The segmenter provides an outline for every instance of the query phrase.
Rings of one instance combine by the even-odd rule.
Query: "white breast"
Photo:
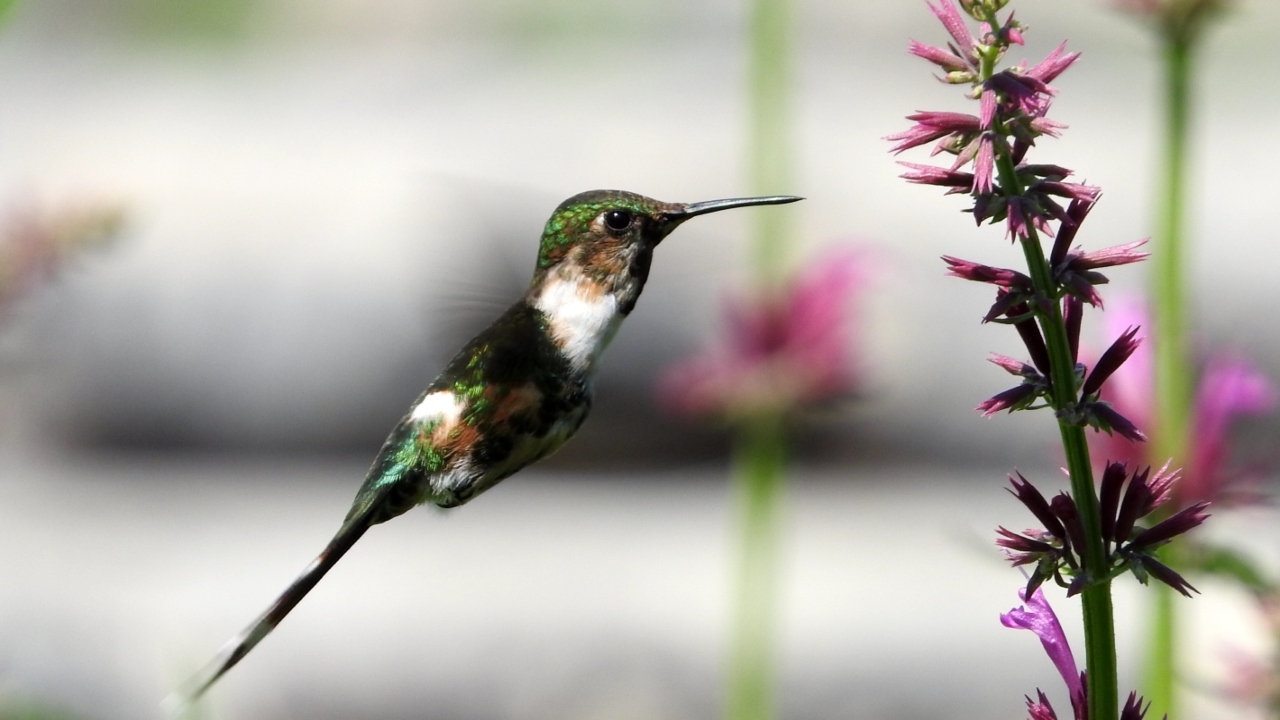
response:
[[[623,317],[618,311],[618,304],[615,296],[588,282],[554,278],[544,285],[542,291],[534,300],[534,306],[549,318],[551,335],[576,371],[591,372],[602,351],[612,339]]]

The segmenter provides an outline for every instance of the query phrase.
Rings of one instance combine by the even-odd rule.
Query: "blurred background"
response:
[[[334,531],[383,436],[456,348],[524,290],[542,223],[560,200],[585,189],[617,187],[676,202],[745,195],[744,7],[726,0],[204,0],[34,0],[18,4],[0,34],[0,211],[10,233],[42,231],[74,215],[107,237],[4,306],[0,336],[0,717],[160,718],[159,701],[280,592]],[[1023,695],[1058,683],[1035,638],[998,627],[1021,580],[991,547],[991,528],[1027,522],[1000,486],[1013,466],[1050,483],[1058,471],[1049,416],[980,419],[971,408],[1009,383],[983,360],[990,351],[1021,356],[1014,333],[979,325],[989,290],[942,277],[941,253],[1002,265],[1020,257],[995,228],[974,229],[957,200],[903,183],[883,140],[917,109],[962,109],[960,97],[904,51],[908,37],[937,44],[943,35],[923,3],[811,1],[797,4],[794,134],[796,246],[804,253],[852,242],[874,257],[875,278],[855,318],[859,393],[801,428],[788,503],[779,647],[782,716],[880,719],[1021,717]],[[592,419],[560,454],[456,512],[419,511],[370,533],[273,636],[211,692],[205,718],[714,718],[720,703],[732,553],[725,431],[665,412],[654,393],[661,372],[713,336],[725,292],[742,285],[750,209],[690,222],[659,249],[646,295],[605,358]],[[1280,27],[1280,3],[1248,0],[1205,46],[1196,127],[1193,280],[1199,344],[1247,353],[1272,378],[1280,377],[1280,287],[1274,280],[1277,94],[1265,55]],[[1079,240],[1092,249],[1150,236],[1158,88],[1150,34],[1104,4],[1019,0],[1032,63],[1065,38],[1085,57],[1058,81],[1054,117],[1071,128],[1036,158],[1069,166],[1106,193]],[[1197,666],[1208,689],[1223,653],[1265,651],[1259,623],[1241,596],[1208,583],[1192,605]],[[1280,536],[1272,510],[1251,509],[1215,516],[1210,532],[1242,537],[1271,568],[1280,565]],[[1136,649],[1143,596],[1129,579],[1118,587],[1122,657]],[[1266,457],[1280,428],[1274,416],[1237,427],[1239,454]],[[1239,717],[1239,709],[1205,691],[1192,705],[1197,717]],[[1110,294],[1141,293],[1142,267],[1113,271]]]

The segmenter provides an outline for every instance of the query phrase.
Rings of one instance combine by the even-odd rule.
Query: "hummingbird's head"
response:
[[[589,374],[623,319],[632,311],[647,279],[655,247],[682,222],[697,215],[740,206],[789,203],[801,199],[796,197],[769,197],[723,200],[689,204],[665,203],[629,192],[597,189],[564,200],[548,221],[540,243],[537,266],[526,301],[546,317],[550,335],[572,367]]]
[[[537,267],[538,274],[550,271],[575,274],[602,284],[637,281],[642,285],[648,273],[653,248],[684,221],[694,216],[736,207],[796,202],[799,197],[783,196],[732,199],[693,203],[666,203],[626,191],[608,190],[593,190],[576,195],[562,202],[548,221],[540,243]]]

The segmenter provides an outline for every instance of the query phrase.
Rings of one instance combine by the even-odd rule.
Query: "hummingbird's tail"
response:
[[[309,593],[320,580],[372,525],[380,521],[378,508],[368,506],[348,518],[329,544],[303,571],[260,617],[226,643],[215,658],[199,673],[193,677],[165,703],[176,711],[195,702],[223,675],[241,660],[278,625],[291,610]]]

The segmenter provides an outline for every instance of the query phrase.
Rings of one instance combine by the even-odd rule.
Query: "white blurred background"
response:
[[[92,718],[159,718],[159,700],[276,595],[335,529],[383,435],[459,344],[523,289],[542,222],[559,201],[586,188],[615,187],[679,202],[744,195],[744,12],[740,3],[596,0],[208,0],[27,0],[0,32],[0,205],[50,207],[103,199],[125,207],[125,231],[111,246],[89,253],[9,312],[0,337],[0,715],[9,699]],[[906,39],[944,40],[923,2],[798,2],[795,133],[797,255],[849,240],[872,247],[882,272],[858,333],[867,381],[857,401],[812,427],[800,444],[789,511],[779,657],[784,718],[1022,717],[1022,696],[1039,686],[1063,696],[1036,639],[998,626],[1020,580],[990,548],[992,527],[1025,524],[1024,511],[999,488],[1014,465],[1049,485],[1057,478],[1050,417],[978,419],[971,407],[1008,383],[984,358],[989,350],[1019,355],[1014,333],[978,325],[989,291],[942,277],[941,253],[997,264],[1018,262],[998,228],[975,229],[956,199],[901,182],[884,140],[916,109],[962,109],[962,98],[905,51]],[[723,293],[742,282],[748,210],[690,222],[660,248],[647,292],[606,358],[594,417],[563,453],[457,512],[418,512],[370,533],[271,638],[211,693],[207,718],[711,718],[719,705],[726,633],[732,508],[722,431],[665,414],[653,398],[655,377],[712,332]],[[1202,346],[1238,348],[1280,378],[1274,211],[1280,106],[1270,65],[1280,3],[1244,0],[1204,47],[1194,153],[1192,300]],[[1035,150],[1037,160],[1066,165],[1106,193],[1078,239],[1091,248],[1150,236],[1158,92],[1152,38],[1101,2],[1018,1],[1033,63],[1064,38],[1085,57],[1058,81],[1054,116],[1071,129]],[[1265,649],[1248,602],[1209,582],[1191,610],[1198,684],[1211,687],[1223,653]],[[1215,516],[1213,533],[1248,538],[1251,552],[1280,567],[1274,514],[1259,510]],[[1143,594],[1121,582],[1122,663],[1134,683]],[[1274,450],[1275,418],[1241,427],[1241,453]],[[1142,268],[1112,271],[1108,293],[1141,293]],[[1239,709],[1202,694],[1194,717],[1239,717]]]

